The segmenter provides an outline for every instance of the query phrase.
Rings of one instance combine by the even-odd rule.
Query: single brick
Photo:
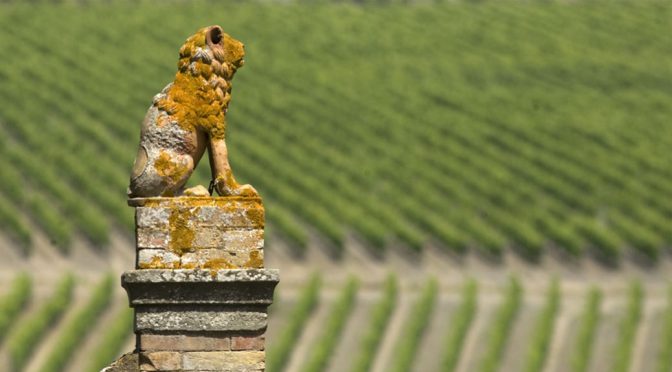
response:
[[[231,251],[248,251],[252,249],[262,249],[264,244],[264,229],[229,229],[221,227],[204,227],[194,231],[194,236],[193,247],[198,249],[207,248],[214,248],[225,249]]]
[[[201,336],[203,335],[174,335],[152,334],[141,334],[139,337],[139,348],[142,352],[151,350],[158,351],[226,351],[230,350],[231,340],[229,336],[223,335]]]
[[[180,267],[180,257],[176,254],[172,252],[160,249],[140,249],[137,254],[138,260],[137,269],[175,269]]]
[[[168,248],[170,240],[170,235],[168,230],[162,230],[154,228],[142,228],[138,227],[136,230],[136,246],[138,249],[151,248],[161,248],[163,249]]]
[[[154,307],[142,307],[136,308],[135,325],[136,332],[167,332],[176,333],[181,331],[194,332],[248,331],[252,332],[266,330],[268,315],[263,311],[224,311],[205,306],[198,310],[177,310],[173,308],[165,310]]]
[[[196,214],[197,219],[196,223],[200,226],[225,226],[231,228],[264,228],[264,209],[259,205],[248,205],[238,202],[232,202],[228,205],[216,206],[205,206],[200,208]]]
[[[263,268],[263,250],[256,249],[252,249],[245,251],[238,251],[234,252],[224,249],[199,249],[192,252],[184,253],[181,258],[180,267],[186,269],[193,269],[197,268],[218,270],[225,269],[252,268]]]
[[[170,214],[170,209],[168,208],[136,207],[136,227],[163,227],[168,225],[168,218]]]
[[[174,352],[161,351],[157,352],[141,352],[139,356],[140,371],[178,371],[182,369],[182,359],[179,352]]]
[[[262,334],[261,336],[231,336],[231,350],[235,351],[250,350],[254,350],[263,351],[265,348],[265,338]]]
[[[185,352],[183,355],[183,371],[201,371],[203,370],[240,372],[247,371],[256,371],[265,369],[265,353],[262,351],[224,351],[220,352]]]

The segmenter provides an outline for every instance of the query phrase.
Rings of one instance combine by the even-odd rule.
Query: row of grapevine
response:
[[[113,276],[108,274],[102,280],[92,291],[91,297],[84,307],[80,309],[69,323],[65,324],[58,336],[56,346],[53,348],[40,368],[40,372],[60,372],[65,370],[66,365],[78,347],[96,323],[100,315],[105,311],[111,300],[112,294]]]
[[[32,245],[32,238],[30,230],[26,222],[22,220],[16,206],[7,201],[4,197],[0,196],[0,224],[4,233],[15,240],[21,252],[26,255],[30,252]]]
[[[539,318],[536,322],[529,350],[525,367],[525,372],[536,372],[544,370],[544,364],[547,358],[551,341],[554,333],[555,320],[559,311],[560,303],[560,290],[558,281],[554,280],[549,289],[545,306]]]
[[[397,301],[398,291],[398,284],[395,276],[390,275],[385,282],[381,300],[377,303],[372,311],[368,328],[361,341],[358,354],[354,358],[352,372],[366,372],[371,370],[376,355],[395,307]]]
[[[571,372],[584,372],[588,371],[588,364],[591,359],[595,337],[600,318],[600,307],[602,300],[602,293],[598,289],[594,288],[589,292],[584,309],[581,315],[578,331],[577,340],[573,351],[573,355],[571,361]]]
[[[663,320],[661,345],[672,345],[672,288],[668,293],[668,305]],[[659,352],[655,371],[660,372],[669,371],[672,367],[672,348],[666,347],[662,347]]]
[[[441,372],[451,372],[455,370],[461,354],[467,334],[476,315],[477,307],[477,283],[473,280],[469,280],[465,285],[462,294],[462,303],[452,318],[450,332],[447,338],[447,342],[443,349],[445,354],[442,361]]]
[[[302,330],[317,304],[319,300],[319,293],[321,281],[319,276],[314,275],[310,280],[302,292],[298,301],[287,320],[272,347],[268,349],[266,366],[269,371],[274,371],[279,372],[283,370],[289,359],[292,351]]]
[[[350,278],[343,289],[339,297],[332,307],[331,311],[322,328],[322,332],[319,338],[313,346],[308,358],[300,370],[303,372],[319,372],[324,371],[335,348],[346,323],[356,303],[356,296],[359,285],[358,280],[354,278]]]
[[[401,337],[397,341],[395,348],[395,353],[390,365],[390,370],[397,372],[409,371],[413,363],[419,347],[423,335],[430,322],[431,316],[434,310],[437,297],[438,285],[435,279],[430,279],[424,287],[416,304],[409,316],[403,329]]]
[[[482,372],[494,372],[500,364],[503,354],[505,346],[515,319],[521,306],[522,296],[522,287],[517,278],[512,277],[504,296],[504,301],[498,309],[492,322],[488,337],[485,344],[481,362],[478,370]]]
[[[24,309],[30,299],[32,291],[32,282],[30,277],[26,273],[22,274],[19,274],[14,280],[9,288],[9,292],[0,298],[0,344],[4,340],[8,331]]]
[[[613,371],[622,372],[626,372],[630,371],[632,356],[637,332],[641,318],[643,309],[643,301],[644,295],[641,283],[635,281],[630,288],[626,314],[620,325],[618,341],[612,355],[614,356],[613,367]]]
[[[23,319],[15,325],[8,337],[7,343],[7,347],[9,351],[11,365],[8,367],[14,372],[22,371],[35,349],[42,340],[44,336],[50,328],[54,326],[67,310],[71,302],[74,286],[74,279],[71,274],[67,274],[57,285],[55,292],[48,301],[41,305],[37,311],[33,313],[28,317]]]
[[[133,311],[129,308],[122,308],[115,316],[111,323],[105,325],[106,331],[98,341],[89,363],[87,371],[93,372],[97,372],[101,370],[122,353],[128,351],[122,349],[133,332]]]

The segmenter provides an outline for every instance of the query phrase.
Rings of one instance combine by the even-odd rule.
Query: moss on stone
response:
[[[162,258],[158,256],[153,256],[150,262],[140,262],[138,265],[139,269],[175,269],[179,268],[179,262],[172,263],[168,263],[164,262]]]
[[[184,208],[177,206],[173,206],[169,218],[169,244],[168,249],[174,252],[180,256],[184,253],[192,249],[195,236],[194,229],[190,226],[190,222],[198,211],[199,207],[191,208]]]
[[[217,277],[217,273],[221,270],[231,269],[235,269],[240,268],[232,264],[227,260],[223,258],[216,258],[208,260],[203,264],[202,268],[211,270],[210,273],[213,279]]]
[[[264,261],[262,256],[260,252],[255,250],[249,253],[249,259],[243,266],[243,268],[263,268],[264,266]]]

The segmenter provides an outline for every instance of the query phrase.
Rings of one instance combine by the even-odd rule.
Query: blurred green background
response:
[[[2,251],[8,258],[2,269],[6,290],[0,293],[0,341],[10,334],[0,353],[16,371],[54,364],[53,370],[94,370],[113,357],[128,339],[128,315],[120,305],[116,322],[109,313],[104,323],[120,328],[104,342],[82,330],[65,331],[62,317],[69,305],[47,307],[56,277],[90,263],[92,273],[78,274],[92,283],[81,297],[83,311],[91,308],[90,324],[100,323],[106,299],[94,302],[99,273],[118,267],[132,268],[133,213],[124,200],[142,119],[153,97],[175,76],[178,46],[198,28],[215,23],[246,44],[246,63],[233,80],[233,98],[228,114],[227,141],[234,173],[241,181],[253,184],[264,198],[268,219],[267,250],[271,261],[274,247],[287,254],[276,261],[281,269],[295,260],[305,266],[298,277],[322,266],[314,251],[328,252],[329,267],[346,272],[351,242],[361,248],[367,265],[405,275],[385,257],[399,254],[413,262],[433,251],[452,268],[473,255],[496,263],[493,272],[509,271],[511,254],[526,270],[551,272],[545,261],[569,262],[580,276],[586,273],[586,260],[617,277],[616,291],[634,302],[615,318],[614,329],[637,329],[642,298],[639,281],[631,283],[627,269],[632,263],[653,274],[655,324],[669,324],[655,337],[672,337],[666,302],[665,273],[672,244],[672,4],[666,0],[616,1],[400,1],[0,1],[0,222]],[[546,334],[530,337],[529,363],[505,362],[508,327],[486,338],[492,345],[492,356],[484,362],[453,362],[459,371],[495,370],[553,370],[546,361],[555,318],[553,286],[543,279],[541,299],[548,297],[548,310],[533,311],[536,318],[549,317]],[[283,320],[288,332],[269,369],[304,365],[289,358],[302,328],[311,315],[310,287],[303,293],[298,282],[280,294],[289,293]],[[71,349],[52,353],[68,355],[87,339],[110,353],[92,367],[77,359],[48,362],[49,347],[38,342],[47,331],[74,334]],[[433,296],[448,291],[448,307],[456,314],[469,313],[470,285],[462,292],[438,270],[439,290],[421,279],[413,283],[419,311],[432,308]],[[658,339],[652,361],[644,367],[628,356],[637,343],[633,334],[621,346],[625,360],[597,364],[624,370],[669,370],[671,354]],[[438,371],[439,362],[418,362],[426,324],[410,325],[418,340],[400,348],[411,355],[389,363],[399,370]],[[505,298],[500,324],[513,324],[518,309],[515,285],[496,279]],[[373,290],[380,299],[379,333],[384,331],[393,303],[382,273]],[[341,333],[352,305],[347,300],[359,287],[346,282],[333,329]],[[49,278],[39,301],[33,301],[19,271]],[[586,317],[587,340],[582,341],[591,344],[590,303],[600,296],[591,290],[586,279],[585,313],[577,310],[574,326]],[[14,321],[39,312],[44,326],[18,337]],[[308,360],[302,370],[350,370],[346,365]],[[203,161],[190,184],[209,184],[207,161]],[[472,320],[463,314],[464,332],[445,337],[462,346]],[[383,341],[370,337],[364,353],[374,358]],[[376,370],[386,370],[387,362],[376,360]]]

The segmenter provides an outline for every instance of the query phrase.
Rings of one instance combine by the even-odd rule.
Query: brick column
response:
[[[130,305],[135,311],[136,352],[140,371],[261,371],[265,370],[264,334],[267,324],[267,306],[271,304],[275,287],[279,280],[278,270],[264,269],[263,237],[264,233],[264,210],[260,199],[237,197],[176,197],[131,199],[128,204],[136,208],[136,270],[125,272],[122,276],[122,285],[128,293]]]

